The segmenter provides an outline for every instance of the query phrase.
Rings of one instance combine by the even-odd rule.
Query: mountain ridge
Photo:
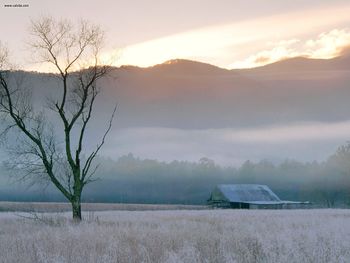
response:
[[[256,72],[260,72],[268,70],[273,70],[284,71],[289,70],[293,71],[298,70],[320,70],[339,69],[343,68],[346,69],[350,68],[350,47],[347,49],[342,51],[339,56],[327,59],[319,59],[300,56],[283,59],[278,61],[261,66],[249,68],[226,69],[212,64],[194,60],[178,58],[168,60],[161,63],[146,67],[142,67],[133,65],[110,66],[113,70],[142,71],[150,72],[155,70],[158,71],[173,71],[176,73],[210,73],[211,69],[213,73],[225,73]],[[41,72],[39,71],[34,71],[18,70],[24,72],[51,75],[56,73]]]
[[[347,100],[350,96],[350,60],[345,56],[326,60],[315,60],[304,58],[296,58],[276,63],[272,66],[266,66],[262,69],[231,70],[221,69],[209,64],[185,60],[175,60],[149,68],[129,67],[115,67],[107,77],[100,80],[99,85],[103,87],[97,115],[101,117],[108,116],[113,104],[118,100],[120,107],[120,113],[118,117],[118,127],[167,127],[185,129],[197,129],[239,127],[246,127],[279,123],[313,121],[343,121],[349,119],[350,105]],[[28,77],[27,86],[35,89],[33,97],[37,102],[57,92],[57,82],[44,73],[24,73]]]
[[[325,59],[318,59],[305,57],[301,56],[283,59],[276,62],[271,63],[261,66],[251,68],[237,69],[228,69],[224,68],[208,63],[192,60],[179,58],[168,60],[162,63],[147,67],[141,67],[128,65],[119,67],[120,68],[127,68],[148,69],[173,69],[182,66],[188,69],[192,69],[197,67],[211,69],[222,72],[240,72],[259,71],[269,69],[278,69],[288,70],[287,66],[291,70],[303,70],[308,69],[315,70],[328,69],[335,66],[339,67],[350,67],[350,48],[348,52],[344,52],[339,56],[333,58]]]

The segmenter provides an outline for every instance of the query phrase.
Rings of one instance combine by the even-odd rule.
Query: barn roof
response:
[[[251,184],[221,184],[217,186],[217,190],[221,193],[226,200],[230,202],[245,202],[266,203],[280,203],[282,202],[277,195],[273,193],[269,187],[265,185]]]

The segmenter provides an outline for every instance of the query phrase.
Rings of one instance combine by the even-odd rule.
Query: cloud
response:
[[[306,51],[307,55],[312,58],[331,58],[340,55],[343,50],[350,45],[350,29],[335,29],[329,32],[320,34],[316,40],[309,40],[305,43]]]
[[[292,42],[297,40],[301,37],[317,34],[321,31],[317,30],[328,30],[330,26],[337,27],[337,25],[350,22],[349,14],[350,10],[350,4],[344,4],[340,6],[329,7],[321,9],[309,9],[301,11],[285,13],[266,17],[258,17],[253,19],[195,29],[180,33],[129,45],[124,48],[121,53],[119,59],[115,65],[126,65],[151,66],[171,59],[180,58],[202,61],[222,67],[226,68],[233,67],[232,61],[241,61],[253,54],[258,52],[260,48],[271,41],[275,41],[276,45],[257,57],[248,58],[251,63],[259,65],[266,62],[290,56],[293,50],[292,45],[297,44]],[[104,57],[107,57],[115,51],[111,50],[105,52]],[[279,41],[286,38],[287,40]]]
[[[228,68],[248,68],[261,66],[289,58],[296,57],[304,57],[322,59],[329,59],[341,55],[344,49],[350,48],[350,29],[334,29],[333,30],[319,34],[315,39],[308,39],[303,41],[299,39],[284,40],[276,42],[269,42],[268,45],[273,47],[256,53],[243,60],[232,63]]]
[[[258,161],[264,159],[268,159],[274,161],[278,161],[290,158],[304,161],[323,160],[333,153],[337,147],[347,141],[350,136],[350,121],[345,122],[331,123],[302,123],[290,125],[271,126],[258,128],[246,129],[223,129],[189,130],[154,127],[146,127],[123,129],[116,132],[114,139],[111,138],[103,153],[104,154],[115,158],[130,152],[143,158],[149,158],[158,159],[163,161],[182,160],[196,161],[205,156],[213,159],[221,164],[228,165],[239,165],[246,160]]]
[[[302,55],[292,47],[291,48],[291,44],[282,45],[278,44],[274,48],[267,50],[261,51],[253,55],[251,55],[247,58],[241,61],[239,61],[235,62],[228,66],[228,68],[232,69],[249,68],[258,67],[285,59],[293,57],[296,57]]]

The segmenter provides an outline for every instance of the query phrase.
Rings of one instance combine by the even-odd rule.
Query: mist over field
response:
[[[110,143],[103,149],[103,154],[112,158],[116,156],[132,153],[140,157],[170,162],[174,160],[190,161],[194,162],[203,157],[208,157],[214,160],[219,164],[225,166],[240,166],[247,160],[255,161],[268,160],[274,163],[280,163],[287,159],[309,162],[326,160],[337,148],[348,140],[350,132],[350,122],[341,122],[339,123],[305,123],[253,128],[221,129],[180,129],[153,127],[120,129],[115,131],[116,136],[110,139]]]
[[[350,60],[347,48],[341,56],[334,59],[322,60],[299,58],[289,59],[259,68],[240,70],[227,70],[203,63],[185,60],[173,60],[153,67],[143,68],[128,66],[113,69],[109,75],[99,81],[101,93],[96,102],[96,109],[88,129],[86,149],[93,150],[97,144],[96,139],[102,135],[114,104],[118,103],[116,120],[108,137],[108,142],[100,153],[101,166],[96,175],[103,180],[87,188],[84,197],[86,201],[113,202],[204,204],[215,184],[236,182],[267,184],[284,199],[310,201],[321,207],[347,206],[348,180],[343,174],[347,166],[346,162],[335,165],[332,157],[340,146],[345,144],[350,138],[349,102]],[[63,200],[50,186],[43,191],[42,186],[26,189],[26,184],[18,185],[14,181],[20,171],[7,171],[3,167],[2,174],[12,174],[12,180],[3,175],[0,181],[0,195],[7,200]],[[35,107],[46,107],[46,100],[59,93],[58,84],[51,74],[28,72],[16,72],[17,76],[31,92]],[[9,134],[9,142],[2,147],[1,160],[12,159],[11,155],[7,156],[7,145],[16,145],[16,134]],[[48,111],[48,117],[55,122],[55,116]],[[61,124],[54,124],[54,129],[59,129]],[[183,194],[172,196],[171,191]]]
[[[138,158],[131,154],[121,157],[116,161],[110,158],[99,158],[95,161],[101,165],[94,177],[100,179],[87,186],[82,196],[83,202],[112,203],[167,204],[205,205],[213,189],[219,184],[258,184],[267,185],[283,200],[308,201],[312,203],[312,207],[345,208],[349,207],[350,190],[350,179],[348,175],[349,165],[347,161],[350,157],[349,148],[342,148],[332,155],[323,162],[299,162],[291,160],[285,160],[279,164],[275,164],[266,160],[257,162],[245,161],[240,167],[224,167],[217,164],[212,159],[202,158],[196,162],[182,161],[162,162],[155,160]],[[0,171],[4,176],[0,182],[0,199],[8,201],[65,201],[58,191],[44,181],[39,182],[32,187],[28,187],[32,181],[28,180],[19,184],[15,180],[24,174],[20,170],[10,171],[3,167]],[[6,174],[12,175],[12,179],[7,179]]]
[[[348,87],[350,80],[350,63],[349,49],[345,49],[340,57],[326,60],[318,59],[293,58],[258,68],[241,70],[229,70],[202,63],[185,60],[174,60],[148,68],[127,66],[116,68],[106,77],[98,82],[103,91],[98,99],[89,132],[88,147],[93,148],[95,139],[104,131],[106,121],[115,103],[119,104],[115,123],[109,137],[109,142],[100,154],[115,159],[132,152],[141,158],[150,158],[169,162],[175,160],[197,161],[202,157],[208,157],[223,165],[238,166],[248,159],[254,161],[267,160],[278,163],[286,159],[295,159],[299,161],[323,161],[349,139],[350,123],[348,114],[350,107],[348,101],[350,94]],[[30,89],[36,105],[40,107],[48,97],[52,97],[59,92],[56,81],[50,74],[17,72],[18,76],[26,80],[24,85]]]

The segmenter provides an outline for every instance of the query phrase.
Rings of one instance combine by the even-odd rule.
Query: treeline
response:
[[[96,175],[100,180],[88,185],[84,193],[84,201],[91,202],[153,203],[158,204],[205,204],[213,188],[218,184],[233,183],[246,183],[267,184],[281,199],[288,200],[311,201],[317,206],[328,207],[345,207],[350,206],[350,144],[342,147],[325,162],[319,162],[305,163],[289,160],[277,165],[267,161],[255,163],[247,161],[239,168],[227,167],[221,167],[208,158],[203,158],[198,162],[174,161],[170,163],[161,162],[156,160],[143,160],[135,157],[131,154],[122,157],[115,161],[111,159],[100,158],[101,167]],[[42,191],[42,187],[27,189],[20,187],[11,190],[15,185],[0,188],[0,196],[1,200],[60,201],[64,200],[55,190],[49,187]]]

